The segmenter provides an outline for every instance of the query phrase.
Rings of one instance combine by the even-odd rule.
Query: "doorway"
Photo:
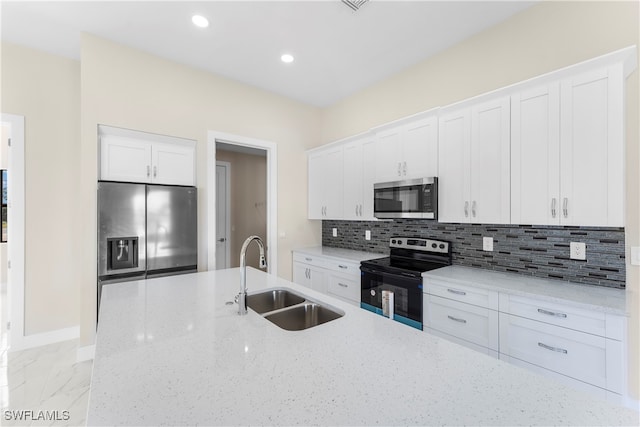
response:
[[[231,267],[230,259],[231,247],[230,237],[231,235],[231,204],[230,200],[231,192],[230,184],[231,162],[217,160],[216,163],[216,269],[225,269]]]
[[[0,303],[1,318],[0,333],[0,349],[21,350],[26,346],[25,337],[24,307],[25,301],[24,267],[25,235],[25,194],[24,138],[25,132],[24,117],[10,114],[0,114],[1,140],[0,157],[7,157],[0,160],[0,168],[7,168],[6,204],[7,208],[6,223],[6,242],[0,243],[2,247],[0,257],[2,261],[0,276],[7,279],[1,284]]]
[[[208,135],[208,200],[216,201],[218,186],[218,161],[222,160],[230,163],[229,187],[230,223],[228,237],[230,255],[227,259],[228,266],[232,267],[239,264],[239,252],[243,242],[250,234],[257,234],[264,239],[267,247],[267,272],[277,275],[277,150],[275,143],[240,136],[210,131]],[[222,221],[218,221],[218,204],[214,202],[208,206],[207,213],[208,237],[208,270],[216,269],[219,262],[218,241],[223,235],[218,236],[218,230],[225,226]],[[264,165],[259,178],[250,167],[243,172],[241,168],[236,168],[226,155],[227,152],[234,153],[231,157],[252,156],[261,158]],[[240,202],[237,218],[233,208],[235,202]],[[240,220],[240,216],[244,216],[242,228],[238,222],[234,228],[234,221]],[[251,256],[252,251],[247,256],[247,265],[251,265]],[[262,196],[256,192],[260,187]],[[246,179],[250,174],[252,178]]]

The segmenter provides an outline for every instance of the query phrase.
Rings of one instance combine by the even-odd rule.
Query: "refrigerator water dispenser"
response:
[[[138,267],[138,237],[120,237],[116,238],[107,238],[107,251],[108,255],[107,260],[107,270],[117,270],[134,268]]]

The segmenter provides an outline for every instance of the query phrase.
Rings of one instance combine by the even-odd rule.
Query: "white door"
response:
[[[402,146],[403,160],[402,165],[403,173],[403,177],[410,178],[434,177],[437,176],[438,148],[438,135],[437,128],[438,124],[437,115],[419,120],[409,124],[404,127],[402,135]]]
[[[469,172],[470,168],[469,150],[471,125],[469,108],[448,113],[444,114],[439,121],[439,137],[438,158],[439,180],[438,184],[439,206],[438,218],[440,222],[470,222]]]
[[[376,134],[375,139],[375,147],[376,163],[375,161],[376,182],[382,182],[397,181],[402,179],[402,170],[401,135],[402,127],[398,127],[391,129],[382,131]]]
[[[363,174],[362,141],[357,141],[344,147],[344,202],[343,206],[344,212],[343,219],[360,219],[362,214],[363,192],[363,185],[362,187]]]
[[[472,129],[470,151],[471,156],[470,187],[471,201],[470,199],[471,222],[475,223],[504,224],[510,223],[510,97],[503,97],[471,107],[471,125]]]
[[[547,225],[559,224],[560,213],[559,200],[559,162],[560,158],[559,145],[560,107],[559,84],[556,82],[528,90],[513,95],[511,99],[511,224],[534,224]]]
[[[151,164],[151,152],[152,146],[151,142],[118,136],[110,135],[106,135],[100,137],[100,178],[104,180],[135,182],[151,182],[152,169]]]
[[[368,220],[374,219],[374,194],[373,190],[375,179],[375,157],[376,153],[375,148],[375,138],[370,137],[363,142],[361,151],[362,155],[362,198],[361,219]]]
[[[308,219],[322,219],[325,215],[325,199],[324,190],[325,186],[323,181],[324,179],[324,152],[309,155],[308,162]]]
[[[622,64],[587,73],[564,80],[561,84],[561,141],[560,146],[561,170],[560,175],[562,206],[561,225],[624,226],[624,166],[623,87]]]
[[[163,184],[176,185],[195,185],[195,148],[190,146],[174,144],[154,143],[152,147],[152,182]]]
[[[343,205],[344,201],[343,194],[344,190],[343,167],[343,147],[338,147],[327,151],[324,163],[324,173],[323,177],[324,185],[324,197],[326,202],[325,207],[325,219],[343,219]]]
[[[230,208],[229,202],[230,198],[229,190],[230,186],[230,180],[229,176],[230,170],[230,163],[217,161],[216,164],[216,269],[224,269],[230,267],[230,247],[229,238],[230,220],[229,216]]]

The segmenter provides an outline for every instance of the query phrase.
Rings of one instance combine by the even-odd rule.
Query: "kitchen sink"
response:
[[[344,312],[338,309],[316,301],[285,288],[275,288],[258,293],[247,295],[247,303],[248,307],[279,327],[286,330],[293,331],[299,331],[329,322],[344,316]]]
[[[316,303],[311,303],[307,302],[288,309],[264,316],[265,318],[285,330],[294,331],[303,330],[337,319],[344,315],[327,307]]]
[[[286,289],[281,288],[277,289],[272,289],[260,293],[247,295],[247,306],[259,314],[263,314],[269,312],[302,303],[306,300],[306,298]]]

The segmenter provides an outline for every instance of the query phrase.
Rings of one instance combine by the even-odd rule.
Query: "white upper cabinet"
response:
[[[561,224],[572,225],[611,226],[623,226],[624,186],[624,120],[623,73],[621,64],[581,74],[571,78],[564,79],[561,83],[560,157],[561,161],[560,177],[561,209]]]
[[[595,226],[623,226],[624,151],[623,128],[623,74],[621,65],[597,69],[512,95],[512,127],[511,131],[512,163],[511,189],[512,197],[512,223],[524,224]]]
[[[373,219],[373,208],[374,160],[375,152],[374,141],[372,137],[367,136],[346,144],[344,148],[344,204],[343,202],[344,213],[343,218],[354,220],[366,220]]]
[[[511,173],[511,221],[515,224],[559,224],[560,217],[559,192],[560,153],[559,149],[560,139],[560,104],[559,83],[556,82],[514,94],[511,101],[511,148],[512,152]]]
[[[439,222],[507,223],[510,221],[510,163],[509,131],[510,127],[509,110],[510,101],[508,97],[501,97],[496,99],[446,112],[439,119]]]
[[[191,186],[195,185],[195,141],[183,143],[158,142],[141,138],[109,134],[100,134],[100,179],[102,180]],[[119,133],[144,133],[115,129]],[[171,139],[168,137],[158,137],[164,139]]]
[[[309,154],[308,163],[309,190],[308,199],[308,219],[342,219],[343,215],[343,195],[344,191],[343,187],[344,183],[343,176],[343,146],[336,146],[328,149],[314,152]]]
[[[426,116],[419,118],[410,118],[404,123],[376,131],[375,142],[375,182],[384,182],[433,176],[437,176],[438,142],[438,127],[437,113],[429,112]]]

